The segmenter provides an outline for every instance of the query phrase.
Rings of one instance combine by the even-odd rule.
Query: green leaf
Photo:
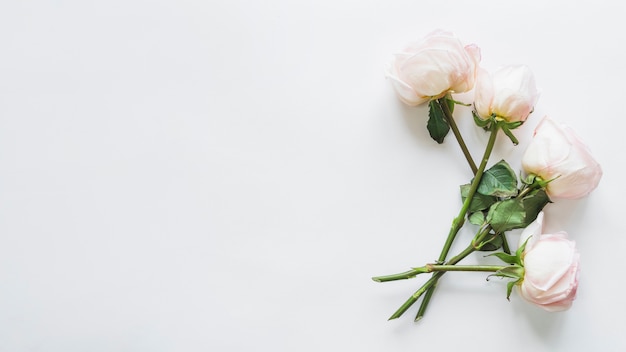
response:
[[[537,189],[522,198],[513,198],[497,202],[490,207],[485,220],[498,233],[518,228],[524,228],[531,224],[546,205],[551,202],[544,189]]]
[[[513,229],[526,227],[526,213],[520,199],[509,199],[498,202],[491,206],[487,215],[486,220],[492,227],[495,232],[500,233]]]
[[[429,119],[427,123],[427,128],[432,139],[441,144],[451,128],[445,118],[442,108],[436,100],[431,100],[429,103]]]
[[[515,173],[511,168],[506,161],[502,160],[485,171],[477,190],[478,193],[485,195],[501,197],[510,197],[516,195],[518,191],[517,188],[517,177]]]
[[[527,226],[531,223],[536,219],[538,215],[545,206],[546,205],[551,202],[545,190],[543,189],[539,189],[532,191],[527,195],[523,197],[522,202],[523,207],[526,214],[523,228]]]
[[[476,211],[478,212],[471,213],[471,214],[468,218],[470,223],[475,225],[480,226],[484,224],[485,222],[485,217],[482,211]]]
[[[468,212],[473,213],[478,211],[487,209],[498,200],[496,197],[482,194],[475,192],[469,207]],[[462,201],[464,202],[468,195],[470,190],[471,186],[470,184],[465,184],[460,186]]]
[[[521,178],[521,175],[520,178],[523,183],[527,185],[531,185],[534,183],[537,176],[537,175],[530,173],[532,174],[527,175],[526,178]]]
[[[501,248],[503,243],[502,237],[499,235],[494,235],[492,238],[486,241],[479,244],[479,248],[476,250],[481,251],[488,252],[495,251]]]

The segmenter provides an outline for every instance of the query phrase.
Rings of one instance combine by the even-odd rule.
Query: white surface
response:
[[[262,1],[4,1],[0,12],[0,351],[343,351],[496,350],[505,346],[511,351],[626,351],[623,320],[626,311],[620,281],[625,250],[623,200],[624,127],[623,84],[626,79],[625,4],[617,1],[529,1],[516,3],[496,1]],[[515,294],[507,302],[504,281],[484,281],[484,274],[449,274],[443,279],[423,322],[412,323],[417,305],[396,321],[385,320],[426,278],[378,285],[370,276],[392,273],[436,259],[450,222],[460,206],[456,187],[470,179],[469,171],[452,137],[440,147],[427,137],[424,108],[406,108],[398,101],[382,71],[392,53],[437,27],[453,30],[465,41],[480,45],[486,69],[510,63],[529,64],[543,93],[533,116],[519,132],[521,146],[514,148],[502,138],[492,162],[504,157],[516,168],[533,127],[544,114],[573,126],[592,149],[606,172],[598,189],[587,199],[547,206],[548,229],[568,231],[578,244],[582,257],[581,287],[573,309],[561,314],[548,314],[525,303]],[[487,137],[471,125],[467,108],[456,115],[477,159]],[[453,251],[458,251],[472,235],[463,230]],[[475,255],[466,262],[483,261]]]

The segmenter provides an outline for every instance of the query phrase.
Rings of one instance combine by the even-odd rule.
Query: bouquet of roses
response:
[[[460,186],[461,208],[452,222],[450,230],[437,261],[396,274],[373,277],[374,282],[383,282],[413,278],[418,275],[430,273],[431,277],[389,318],[398,318],[416,302],[423,298],[415,320],[422,318],[439,279],[448,271],[482,271],[494,276],[508,279],[506,296],[508,300],[515,287],[524,299],[549,311],[561,311],[569,308],[575,298],[578,284],[579,252],[565,232],[545,234],[542,228],[544,206],[562,199],[577,199],[587,195],[596,188],[602,176],[601,167],[592,156],[589,149],[571,129],[545,116],[537,126],[532,139],[520,161],[524,172],[515,172],[505,159],[492,164],[489,159],[500,131],[511,140],[513,145],[519,145],[514,130],[520,127],[532,113],[539,96],[533,73],[524,65],[505,66],[491,73],[480,67],[480,49],[475,45],[464,45],[453,33],[436,30],[395,56],[388,70],[388,76],[401,101],[411,106],[429,104],[427,129],[434,140],[441,144],[451,129],[473,174],[469,183]],[[482,157],[477,164],[473,159],[454,120],[454,107],[458,104],[473,107],[472,113],[476,126],[490,134]],[[469,222],[477,229],[474,237],[464,250],[449,258],[449,252],[459,230]],[[501,265],[460,265],[461,261],[474,251],[486,251],[503,261]],[[523,229],[516,248],[511,251],[506,234],[513,229]],[[470,104],[457,101],[451,94],[468,92],[474,90],[474,101]]]

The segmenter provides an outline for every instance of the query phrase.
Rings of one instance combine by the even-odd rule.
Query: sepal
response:
[[[501,126],[502,130],[505,134],[511,141],[514,145],[518,145],[519,143],[518,139],[515,137],[511,130],[512,128],[511,128],[508,126],[514,123],[503,123]],[[514,127],[515,128],[518,126]]]
[[[519,280],[515,280],[517,281],[509,281],[507,284],[507,292],[506,299],[510,301],[510,296],[512,292],[513,287],[519,282],[521,281]]]
[[[507,300],[510,300],[510,296],[512,292],[513,287],[517,284],[521,283],[523,279],[525,271],[523,267],[518,265],[513,265],[506,267],[487,277],[487,281],[491,276],[513,279],[507,283],[507,292],[506,296]]]
[[[483,119],[479,116],[475,110],[472,110],[472,114],[474,119],[474,121],[477,126],[486,130],[488,130],[490,125],[492,121],[491,119]]]
[[[513,255],[502,252],[497,252],[489,255],[490,256],[495,256],[497,257],[504,262],[508,264],[516,264],[521,265],[521,261],[519,257],[517,255]]]

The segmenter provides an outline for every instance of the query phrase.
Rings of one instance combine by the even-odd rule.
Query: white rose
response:
[[[450,32],[438,30],[431,33],[420,41],[409,46],[402,52],[396,55],[387,72],[387,77],[391,79],[394,88],[403,102],[411,106],[415,106],[433,99],[437,99],[449,93],[460,93],[469,91],[474,87],[477,68],[480,60],[480,49],[474,45],[464,46],[458,38]]]
[[[494,115],[503,119],[509,122],[524,122],[533,110],[539,96],[533,73],[527,66],[521,65],[509,65],[496,70],[492,75],[483,69],[478,70],[475,92],[475,99],[474,103],[476,112],[480,118],[485,120]]]
[[[518,285],[520,295],[526,300],[550,312],[563,311],[570,307],[576,296],[578,286],[579,254],[573,241],[568,240],[566,232],[560,232],[553,234],[542,234],[543,213],[540,213],[536,220],[524,230],[521,239],[525,242],[524,238],[529,237],[523,254],[524,278]]]
[[[526,173],[539,176],[545,181],[553,180],[546,185],[546,191],[551,198],[557,198],[574,199],[583,197],[596,188],[602,176],[602,171],[600,166],[592,156],[589,149],[571,129],[566,126],[558,124],[546,116],[536,128],[533,139],[529,145],[522,159],[522,166]]]

